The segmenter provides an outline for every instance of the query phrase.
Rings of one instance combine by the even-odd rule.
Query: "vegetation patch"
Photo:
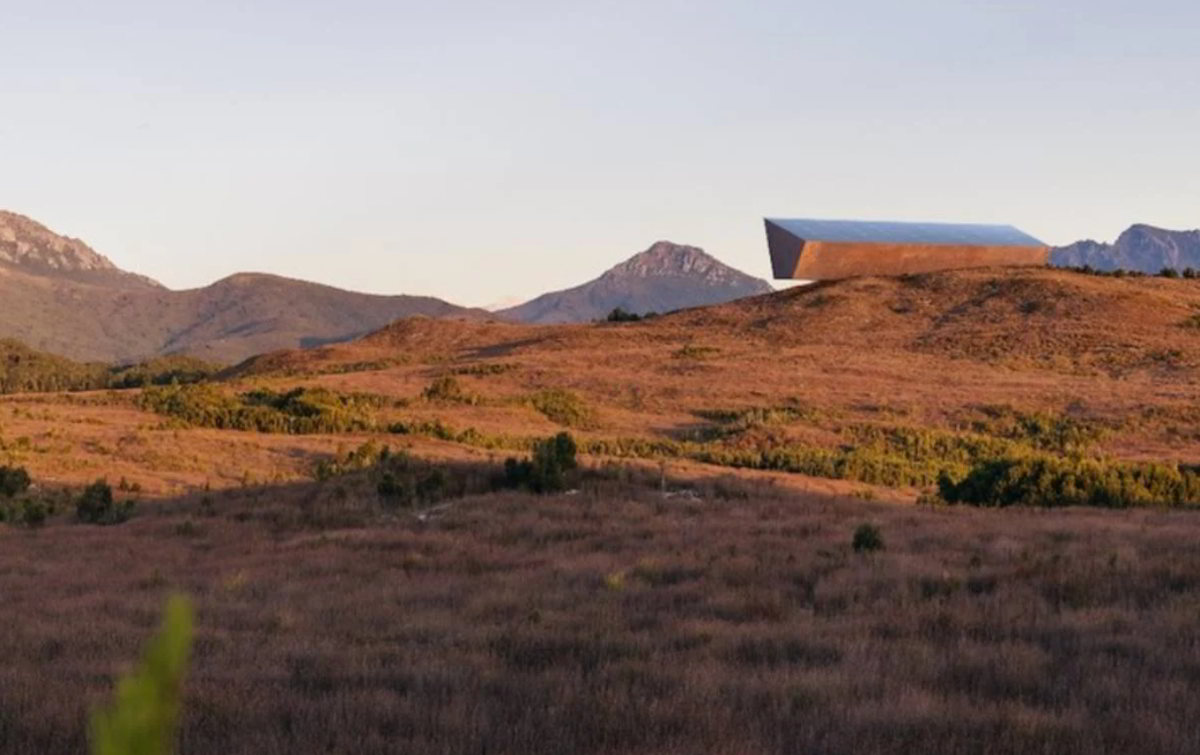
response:
[[[646,319],[657,317],[657,312],[648,312],[644,314],[640,314],[628,311],[620,307],[616,307],[605,318],[606,321],[615,323],[636,322]]]
[[[1035,456],[1022,458],[1004,458],[980,462],[959,480],[946,473],[939,481],[939,492],[944,501],[990,507],[1021,505],[1046,507],[1069,506],[1095,506],[1111,508],[1123,508],[1135,506],[1195,506],[1200,503],[1200,475],[1194,467],[1159,464],[1135,464],[1101,460]]]
[[[132,501],[117,502],[114,498],[113,490],[106,480],[100,479],[85,488],[76,502],[76,515],[78,520],[83,523],[103,525],[111,525],[125,522],[132,516],[136,504]]]
[[[428,388],[421,392],[421,398],[430,401],[451,404],[466,404],[473,406],[479,403],[479,397],[463,388],[461,383],[452,375],[444,375],[431,382]]]
[[[132,388],[150,385],[166,385],[172,383],[193,383],[208,379],[217,373],[219,366],[187,356],[171,356],[158,358],[128,366],[114,366],[98,363],[83,363],[32,349],[13,339],[0,339],[0,394],[31,392],[58,392]]]
[[[752,407],[734,410],[722,409],[702,410],[695,412],[695,416],[716,424],[715,428],[708,428],[701,434],[703,439],[715,439],[740,435],[752,430],[766,427],[787,425],[798,422],[817,423],[823,416],[819,410],[796,402],[785,406],[771,407]]]
[[[26,491],[31,486],[31,479],[25,467],[7,466],[0,466],[0,497],[11,498]]]
[[[855,552],[862,553],[879,551],[884,549],[884,542],[879,528],[874,525],[868,523],[864,523],[857,527],[853,535],[852,542],[852,547]]]
[[[1065,416],[1041,412],[1022,412],[1006,406],[984,406],[979,409],[983,416],[971,422],[971,428],[975,432],[1008,439],[1027,445],[1035,449],[1063,454],[1083,452],[1104,438],[1109,430],[1097,423]]]
[[[579,396],[569,391],[558,389],[545,389],[532,395],[529,400],[533,407],[553,422],[567,427],[584,428],[594,425],[594,414]]]
[[[376,428],[375,412],[388,403],[384,397],[361,393],[342,393],[323,388],[296,388],[283,392],[259,389],[238,395],[231,395],[210,384],[154,386],[143,391],[137,402],[142,408],[177,419],[194,426],[274,433],[304,434],[370,431]]]
[[[534,445],[532,458],[528,460],[506,459],[504,480],[507,487],[526,489],[536,493],[547,493],[560,491],[566,489],[568,474],[577,468],[577,444],[569,434],[564,432],[553,437],[539,441]]]

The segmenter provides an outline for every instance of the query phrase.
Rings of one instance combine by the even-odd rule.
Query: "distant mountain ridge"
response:
[[[1135,224],[1125,231],[1112,243],[1085,240],[1051,250],[1051,265],[1066,267],[1090,266],[1094,269],[1108,271],[1120,269],[1156,273],[1165,268],[1183,269],[1188,267],[1200,269],[1200,230],[1174,231],[1143,224]]]
[[[745,297],[769,293],[775,290],[767,281],[753,277],[726,265],[697,247],[659,241],[646,250],[606,271],[600,277],[576,287],[544,294],[526,303],[498,311],[497,315],[527,323],[558,323],[585,322],[603,318],[618,307],[632,313],[663,312],[692,307],[723,303]]]
[[[263,352],[349,340],[378,329],[399,318],[416,315],[482,317],[487,313],[460,307],[432,297],[369,295],[268,274],[240,273],[201,288],[174,292],[149,279],[123,270],[79,240],[60,236],[37,222],[11,212],[0,212],[0,338],[14,338],[32,348],[73,359],[109,362],[132,362],[167,354],[186,354],[217,362],[235,362]]]

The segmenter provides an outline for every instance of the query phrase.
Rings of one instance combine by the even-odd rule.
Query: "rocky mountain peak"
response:
[[[122,271],[111,260],[95,251],[81,240],[57,234],[30,218],[7,211],[0,211],[0,264],[14,267],[24,272],[49,277],[55,277],[140,287],[161,287],[157,283],[147,278]]]
[[[1088,240],[1051,250],[1051,264],[1062,266],[1088,266],[1101,270],[1133,270],[1154,274],[1165,268],[1183,269],[1187,267],[1200,267],[1200,230],[1175,231],[1144,224],[1135,224],[1125,230],[1112,244]]]
[[[715,285],[750,277],[726,265],[697,247],[659,240],[645,251],[638,254],[609,270],[603,277],[607,279],[632,278],[655,278],[677,276],[706,281]]]
[[[658,241],[645,250],[610,269],[598,278],[570,289],[548,293],[519,306],[498,310],[501,316],[521,321],[538,323],[585,322],[604,318],[616,307],[633,313],[666,312],[684,308],[720,303],[773,291],[770,284],[726,265],[697,247]]]

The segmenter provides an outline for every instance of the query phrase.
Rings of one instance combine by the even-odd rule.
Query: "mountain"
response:
[[[1135,224],[1121,234],[1112,244],[1087,240],[1051,250],[1051,264],[1057,266],[1075,267],[1088,266],[1100,270],[1126,269],[1156,274],[1164,268],[1184,269],[1190,267],[1200,269],[1200,230],[1173,231],[1142,224]]]
[[[381,328],[394,320],[415,315],[483,317],[486,313],[459,307],[431,297],[369,295],[272,275],[245,273],[231,276],[204,288],[174,292],[149,279],[123,271],[82,242],[56,234],[28,218],[12,213],[0,213],[0,338],[14,338],[36,349],[80,360],[131,362],[162,354],[188,354],[212,361],[235,362],[261,352],[348,340]]]
[[[80,240],[56,234],[41,224],[27,217],[0,209],[0,268],[65,280],[98,284],[114,288],[141,290],[164,290],[163,286],[149,278],[120,270],[111,260],[96,252]]]
[[[664,312],[691,307],[722,303],[745,297],[768,293],[775,289],[766,281],[752,277],[722,263],[699,248],[661,241],[591,281],[570,289],[545,294],[518,306],[498,311],[498,315],[527,323],[562,323],[590,321],[604,318],[617,307],[633,313]]]

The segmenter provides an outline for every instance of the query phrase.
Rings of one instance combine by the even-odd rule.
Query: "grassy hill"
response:
[[[959,479],[989,458],[1102,459],[1106,465],[1163,464],[1170,470],[1200,462],[1200,413],[1193,400],[1200,371],[1200,331],[1193,325],[1200,302],[1200,282],[1180,279],[1101,278],[1058,269],[952,271],[900,279],[859,279],[797,289],[633,323],[541,326],[482,320],[405,319],[353,342],[262,354],[223,372],[219,383],[201,392],[159,397],[150,402],[120,398],[132,416],[114,422],[196,421],[219,416],[224,424],[171,439],[181,455],[193,440],[226,463],[225,480],[304,476],[304,454],[370,436],[499,452],[527,449],[532,439],[569,428],[593,456],[709,463],[732,469],[755,469],[891,487],[911,499],[948,473]],[[325,406],[368,406],[352,423],[264,415],[262,389]],[[358,435],[307,433],[304,441],[239,435],[240,451],[228,454],[217,443],[221,427],[356,427]],[[148,489],[183,490],[194,475],[165,474],[145,480]],[[279,454],[288,443],[306,448],[283,463]],[[1108,466],[1102,474],[1135,474],[1134,468]],[[1093,470],[1069,468],[1071,474],[1091,475]],[[36,435],[39,423],[21,424]],[[142,412],[158,407],[158,420]]]
[[[404,319],[352,342],[260,355],[201,383],[154,385],[135,390],[0,396],[0,465],[29,469],[35,486],[1,503],[0,589],[22,620],[1,637],[0,708],[12,714],[0,731],[0,751],[66,753],[83,749],[86,702],[108,693],[110,670],[128,665],[169,589],[191,593],[201,619],[185,701],[183,741],[201,752],[389,752],[606,753],[972,752],[1149,753],[1185,752],[1200,732],[1195,684],[1200,654],[1189,632],[1200,595],[1197,556],[1200,438],[1197,396],[1200,280],[1096,277],[1065,270],[974,270],[830,283],[637,322],[539,326],[480,320]],[[507,482],[539,441],[566,430],[582,453],[561,494],[509,489]],[[76,521],[79,489],[107,476],[118,504],[140,497],[130,521],[101,528]],[[7,345],[28,375],[90,375],[91,369]]]

